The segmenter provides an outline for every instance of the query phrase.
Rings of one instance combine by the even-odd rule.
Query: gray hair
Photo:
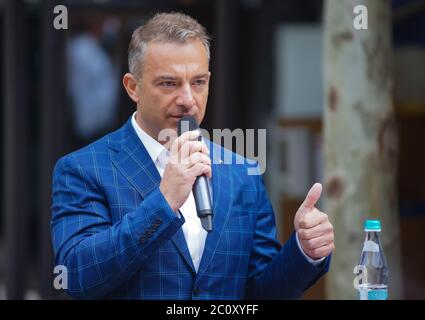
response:
[[[210,38],[206,32],[205,28],[193,18],[185,14],[172,12],[174,13],[160,13],[155,15],[144,24],[136,29],[132,35],[128,50],[128,66],[131,73],[136,76],[141,76],[141,67],[146,49],[149,42],[155,41],[162,42],[171,42],[184,43],[190,40],[201,40],[206,50],[208,61],[210,58]]]

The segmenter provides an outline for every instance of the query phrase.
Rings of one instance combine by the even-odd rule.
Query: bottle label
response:
[[[388,298],[388,293],[387,289],[379,289],[373,290],[361,288],[360,290],[360,287],[358,292],[359,294],[359,300],[387,300]]]
[[[366,252],[379,252],[379,245],[376,243],[372,241],[369,240],[364,242],[363,251]]]

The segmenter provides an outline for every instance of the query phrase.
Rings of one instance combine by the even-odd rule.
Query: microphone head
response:
[[[184,133],[188,131],[192,131],[200,129],[199,128],[199,126],[193,116],[185,116],[180,119],[178,125],[178,134],[179,136]]]

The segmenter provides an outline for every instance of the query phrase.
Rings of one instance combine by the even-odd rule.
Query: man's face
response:
[[[160,129],[171,128],[176,130],[179,119],[185,116],[194,116],[199,124],[203,120],[207,103],[210,74],[208,68],[208,60],[205,48],[200,40],[192,40],[183,44],[173,43],[152,42],[148,44],[143,63],[141,79],[137,79],[138,84],[135,93],[137,101],[132,97],[137,103],[137,121],[146,132],[157,139]]]

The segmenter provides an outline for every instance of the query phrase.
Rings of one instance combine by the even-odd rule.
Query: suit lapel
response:
[[[112,162],[123,175],[140,194],[144,199],[154,190],[159,186],[161,178],[156,168],[147,151],[134,130],[130,119],[121,130],[122,134],[120,143],[113,145],[118,152],[112,156]]]
[[[212,178],[213,200],[213,230],[207,236],[203,254],[199,267],[198,274],[205,272],[215,252],[223,232],[223,229],[226,223],[232,208],[232,179],[230,171],[230,165],[222,164],[221,157],[221,152],[223,149],[217,145],[210,142],[209,147],[212,160]]]
[[[121,173],[138,192],[144,199],[160,185],[161,178],[149,154],[137,135],[132,125],[131,118],[118,132],[117,140],[109,142],[110,147],[117,151],[112,158],[112,162]],[[173,236],[171,240],[186,261],[193,272],[195,272],[193,264],[181,227]]]
[[[171,239],[174,244],[178,250],[180,252],[191,269],[193,273],[196,273],[195,267],[194,267],[192,258],[191,258],[189,250],[187,244],[185,237],[184,239],[184,234],[182,228],[180,228],[172,237]]]

